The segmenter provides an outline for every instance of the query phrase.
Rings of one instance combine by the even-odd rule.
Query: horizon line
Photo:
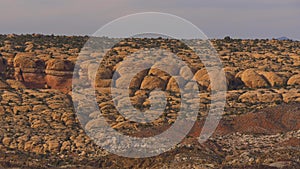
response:
[[[232,39],[237,40],[235,39],[249,40],[253,40],[257,39],[264,40],[281,40],[281,38],[285,38],[282,40],[300,41],[300,40],[295,39],[284,36],[276,37],[237,37],[229,35],[225,35],[222,37],[209,37],[207,38],[211,40],[216,39],[224,39],[226,37],[230,37]],[[84,34],[68,34],[50,33],[0,33],[0,36],[14,35],[18,36],[31,35],[36,35],[53,36],[66,36],[71,37],[69,36],[78,37],[93,37],[92,35]],[[103,36],[102,37],[110,38],[114,38],[116,37],[111,37]],[[129,38],[131,37],[127,37],[125,38]]]

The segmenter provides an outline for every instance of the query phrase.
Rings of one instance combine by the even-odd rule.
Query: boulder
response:
[[[37,58],[35,56],[33,53],[18,53],[14,59],[14,75],[15,79],[22,82],[26,87],[31,88],[44,88],[45,84],[46,84],[45,77],[44,68],[45,70],[45,63],[44,61]]]
[[[300,74],[296,74],[291,77],[290,78],[287,83],[289,85],[300,85]]]
[[[150,90],[157,89],[161,88],[160,89],[164,90],[166,87],[166,82],[160,78],[155,76],[146,76],[143,81],[141,85],[141,89]]]
[[[270,86],[268,82],[264,77],[260,75],[255,71],[252,69],[248,69],[244,71],[241,75],[241,79],[245,85],[246,86],[250,88],[261,88],[268,87]]]
[[[26,45],[25,52],[29,52],[33,51],[35,46],[33,42],[26,42],[25,45]]]
[[[278,73],[272,72],[266,72],[262,71],[264,72],[259,72],[259,74],[264,76],[268,81],[269,83],[272,87],[277,86],[284,86],[286,82],[286,80],[282,77],[277,74]]]
[[[214,82],[216,91],[217,90],[227,90],[226,85],[237,83],[233,77],[230,77],[230,74],[226,73],[224,78],[218,69],[217,67],[216,69],[212,69],[212,70],[209,75],[206,69],[202,69],[197,71],[194,76],[194,80],[196,80],[199,85],[205,88],[210,91],[211,89],[211,80]]]
[[[47,62],[46,71],[45,70],[46,73],[45,80],[48,86],[53,89],[57,89],[62,91],[64,92],[68,92],[71,90],[72,86],[72,80],[74,67],[74,63],[68,60],[56,59],[52,59]]]
[[[194,77],[194,81],[195,79],[198,83],[200,85],[206,88],[208,88],[208,87],[210,84],[210,78],[207,71],[205,70],[207,69],[200,69],[202,70],[198,70],[195,74]]]
[[[180,76],[176,76],[178,77],[171,77],[167,85],[166,90],[172,92],[176,92],[174,93],[179,92],[180,92],[180,88],[179,88],[177,80],[180,80],[182,85],[184,85],[186,84],[182,83],[186,81]],[[185,86],[181,86],[183,87]]]
[[[47,61],[46,65],[47,63],[46,69],[48,70],[63,71],[73,71],[74,69],[74,65],[75,67],[74,63],[68,60],[56,59],[52,59],[48,61]]]
[[[97,79],[111,79],[113,75],[113,73],[110,69],[106,68],[98,68],[100,69],[94,71],[97,71],[96,78]],[[89,71],[90,73],[90,68]]]

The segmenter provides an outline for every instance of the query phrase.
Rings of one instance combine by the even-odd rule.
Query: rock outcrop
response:
[[[258,72],[259,74],[264,76],[272,87],[278,87],[285,86],[286,84],[286,80],[282,77],[277,74],[278,73],[273,72],[269,72],[261,71],[263,72]]]
[[[294,75],[288,80],[287,84],[290,85],[300,85],[300,74],[296,74]]]
[[[34,53],[18,53],[14,59],[14,76],[16,80],[23,82],[26,87],[31,88],[44,88],[45,84],[46,84],[45,77],[44,69],[45,67],[45,63],[41,60],[37,58],[36,58]]]
[[[0,53],[0,79],[1,77],[4,78],[6,77],[6,61],[2,56]]]
[[[53,59],[48,61],[47,61],[46,65],[47,64],[45,72],[46,73],[45,80],[48,86],[53,89],[57,89],[62,91],[64,92],[68,92],[71,90],[72,86],[72,79],[73,75],[74,63],[68,60],[63,60]]]
[[[44,57],[41,59],[34,53],[25,52],[27,53],[19,53],[15,56],[14,61],[14,79],[24,84],[27,88],[36,89],[41,89],[48,88],[57,89],[67,93],[71,90],[72,79],[74,66],[74,63],[68,60],[52,59],[48,60],[47,59],[45,63]]]
[[[241,79],[246,86],[246,87],[253,88],[261,88],[270,86],[270,85],[266,79],[265,80],[264,76],[259,75],[256,71],[252,69],[248,69],[241,73],[240,78],[241,76]]]
[[[0,89],[8,89],[9,87],[9,86],[0,76]]]
[[[95,87],[96,102],[84,104],[74,102],[79,110],[92,110],[83,114],[75,112],[70,95],[82,97],[81,93],[71,92],[73,71],[78,54],[88,37],[44,36],[36,35],[0,35],[0,117],[0,167],[11,168],[156,168],[268,168],[276,167],[293,168],[300,166],[300,118],[299,49],[299,41],[253,40],[212,40],[220,55],[224,68],[228,88],[225,106],[221,119],[216,130],[206,142],[199,144],[198,137],[211,107],[211,80],[225,82],[218,75],[209,77],[204,66],[192,50],[193,46],[188,47],[177,40],[159,38],[127,39],[117,44],[113,44],[114,48],[105,54],[100,50],[81,53],[84,59],[80,64],[80,70],[73,80],[85,82],[81,91],[91,93],[84,87],[89,87],[88,79]],[[194,126],[186,138],[171,150],[155,157],[138,159],[123,158],[112,154],[97,146],[87,131],[100,129],[99,135],[103,134],[100,117],[104,117],[107,123],[115,130],[127,136],[146,137],[156,136],[170,128],[176,121],[181,108],[188,110],[192,108],[198,110],[198,116]],[[186,66],[180,68],[176,63],[166,59],[154,64],[142,63],[138,65],[128,64],[122,69],[118,69],[122,62],[126,61],[126,57],[142,49],[147,52],[152,48],[167,49],[185,62]],[[142,119],[134,114],[148,111],[157,118],[148,123],[139,123],[134,121]],[[179,88],[180,83],[185,90],[199,90],[199,98],[189,100],[191,94],[181,95]],[[143,66],[148,68],[136,74],[133,79],[129,79],[129,71],[134,66]],[[154,104],[166,106],[160,112],[150,109]],[[152,61],[154,54],[147,58],[142,55],[137,56],[142,60]],[[100,56],[104,56],[100,67],[94,59]],[[111,88],[115,89],[117,101],[112,99]],[[155,89],[163,90],[166,100],[159,99],[161,93]],[[104,45],[112,45],[108,38],[103,38]],[[95,111],[90,108],[95,104],[99,106],[100,111]],[[118,112],[117,107],[125,111],[126,117]],[[204,51],[206,61],[210,61],[210,55]],[[165,71],[156,68],[152,65],[166,67]],[[194,78],[199,84],[185,81]],[[128,96],[131,103],[125,102],[124,96]],[[199,45],[204,41],[192,40]],[[104,140],[103,143],[111,144],[110,140]],[[215,104],[221,104],[218,97]],[[187,119],[194,118],[186,114]],[[124,84],[129,81],[129,88]],[[188,125],[181,124],[182,129]],[[189,99],[182,100],[182,96]],[[92,76],[96,71],[96,77]],[[172,73],[172,77],[167,72]]]

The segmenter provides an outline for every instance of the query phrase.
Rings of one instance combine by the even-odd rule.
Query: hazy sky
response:
[[[228,35],[239,38],[268,38],[286,36],[291,38],[300,40],[300,0],[202,0],[0,0],[0,34],[15,33],[34,33],[80,35],[90,35],[97,31],[103,25],[113,20],[122,16],[139,12],[163,12],[173,14],[184,18],[190,21],[200,28],[209,38],[219,38]]]

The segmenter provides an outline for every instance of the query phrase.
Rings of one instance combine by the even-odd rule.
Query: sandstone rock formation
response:
[[[300,74],[296,74],[294,75],[288,80],[287,84],[290,85],[300,85]]]
[[[285,86],[286,80],[274,72],[266,72],[262,71],[264,72],[259,72],[259,74],[264,76],[272,87],[276,86],[280,87],[281,86]]]
[[[6,61],[2,56],[0,53],[0,77],[5,78],[6,68]]]
[[[248,69],[241,73],[241,79],[246,86],[252,88],[259,88],[266,87],[270,86],[268,82],[264,77],[260,75],[255,71],[252,69]]]
[[[0,89],[8,89],[9,87],[9,86],[1,77],[0,79]]]
[[[43,88],[46,82],[45,82],[44,78],[45,76],[44,71],[45,63],[37,58],[36,58],[34,53],[18,53],[14,59],[14,75],[15,79],[19,81],[24,82],[24,85],[30,88]]]
[[[82,97],[79,93],[71,91],[72,79],[74,66],[79,52],[88,37],[77,37],[36,35],[16,35],[12,36],[0,35],[0,54],[0,166],[10,168],[14,167],[25,168],[166,168],[270,168],[274,167],[297,168],[300,164],[300,133],[299,104],[300,100],[299,67],[299,41],[253,40],[211,40],[220,55],[224,68],[228,88],[225,108],[220,122],[212,137],[202,144],[198,144],[198,137],[201,131],[211,105],[211,88],[210,80],[220,80],[219,76],[209,77],[203,64],[192,51],[192,47],[187,47],[177,40],[158,38],[128,39],[115,45],[113,49],[107,52],[100,66],[95,62],[95,58],[103,55],[103,51],[81,52],[85,59],[80,65],[80,70],[73,80],[86,82],[90,80],[95,87],[96,98],[100,111],[92,111],[83,115],[76,114],[70,94]],[[189,109],[195,104],[199,110],[197,122],[186,138],[172,150],[155,157],[143,159],[132,159],[119,157],[99,148],[88,135],[86,131],[102,128],[98,118],[103,116],[112,128],[125,135],[140,137],[150,137],[161,133],[168,129],[176,120],[180,108]],[[184,61],[188,65],[178,69],[176,63],[170,62],[171,66],[166,68],[168,72],[172,72],[173,78],[166,72],[153,67],[142,71],[134,76],[130,81],[129,89],[123,83],[128,81],[130,64],[123,69],[118,69],[121,63],[130,55],[142,49],[147,52],[151,48],[161,48],[171,51]],[[158,98],[157,89],[161,89],[166,96],[166,108],[161,112],[152,112],[158,114],[157,118],[149,123],[139,123],[129,120],[139,120],[130,107],[143,112],[150,109],[153,104],[163,104]],[[184,89],[191,90],[199,90],[199,99],[191,99],[186,102],[181,100],[181,95],[178,84],[182,84]],[[115,89],[120,100],[115,103],[112,99],[111,92],[117,85],[122,89]],[[80,110],[90,110],[93,103],[77,105]],[[116,109],[116,105],[130,115],[130,119],[121,115]],[[185,81],[193,78],[198,81],[198,85]],[[123,102],[125,96],[129,96],[131,105]],[[84,88],[89,87],[87,82],[83,87],[83,92],[90,92]],[[103,40],[107,46],[111,43],[108,38]],[[168,60],[155,65],[157,66],[167,64]],[[204,42],[194,40],[198,45]],[[210,55],[204,58],[210,60]],[[92,76],[95,71],[97,76]],[[183,123],[180,127],[186,127]],[[189,71],[194,74],[190,76]]]
[[[45,69],[46,75],[45,80],[47,84],[50,88],[62,90],[61,91],[67,92],[71,90],[73,73],[74,65],[71,61],[65,60],[52,59],[47,62],[46,71]]]

